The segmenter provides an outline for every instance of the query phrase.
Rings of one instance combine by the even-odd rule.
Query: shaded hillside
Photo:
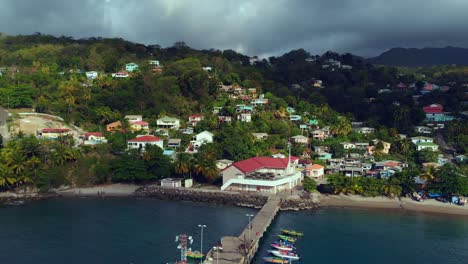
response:
[[[412,48],[408,49],[404,48],[394,48],[387,51],[376,57],[368,59],[367,61],[374,64],[395,66],[419,67],[441,65],[449,65],[453,64],[460,65],[468,65],[468,48],[448,47],[443,48],[426,48],[420,49]]]

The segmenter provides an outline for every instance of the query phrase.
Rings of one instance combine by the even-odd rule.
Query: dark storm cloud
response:
[[[183,41],[196,48],[215,48],[224,49],[231,48],[247,54],[269,55],[282,53],[292,49],[303,48],[314,53],[321,53],[330,50],[342,52],[351,52],[362,55],[374,55],[386,49],[397,46],[409,47],[442,46],[452,45],[468,47],[468,0],[462,0],[311,0],[133,0],[28,0],[0,0],[0,31],[12,34],[27,34],[38,32],[79,37],[99,36],[110,37],[122,37],[132,41],[168,46],[177,41]]]

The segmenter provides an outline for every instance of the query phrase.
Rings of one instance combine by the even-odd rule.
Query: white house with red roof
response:
[[[120,71],[116,73],[112,73],[111,76],[114,78],[127,78],[129,77],[129,73],[126,71]]]
[[[128,140],[127,142],[127,146],[129,150],[132,149],[138,149],[144,151],[147,144],[157,146],[164,150],[164,140],[161,138],[155,136],[149,135],[144,135],[142,136],[137,136],[136,138]]]
[[[250,191],[274,193],[281,191],[290,190],[299,185],[302,179],[302,175],[300,171],[295,171],[295,165],[291,162],[289,158],[254,157],[245,160],[233,163],[222,171],[223,183],[221,190],[238,191]]]
[[[200,122],[204,119],[204,115],[202,114],[193,114],[189,116],[188,121],[188,125],[192,126],[193,127],[194,127]]]

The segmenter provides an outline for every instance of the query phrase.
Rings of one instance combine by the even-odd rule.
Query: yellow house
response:
[[[149,130],[149,123],[144,121],[135,121],[130,124],[130,127],[132,131],[144,131],[148,132]]]

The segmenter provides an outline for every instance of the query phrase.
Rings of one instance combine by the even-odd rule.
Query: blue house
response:
[[[332,158],[332,154],[330,153],[324,152],[320,152],[322,153],[318,153],[318,159],[323,160],[327,160]]]
[[[126,71],[130,72],[134,72],[134,71],[138,70],[138,65],[136,63],[130,62],[132,63],[127,63],[126,66]]]
[[[299,115],[290,115],[290,121],[301,121],[302,119],[303,118]]]

